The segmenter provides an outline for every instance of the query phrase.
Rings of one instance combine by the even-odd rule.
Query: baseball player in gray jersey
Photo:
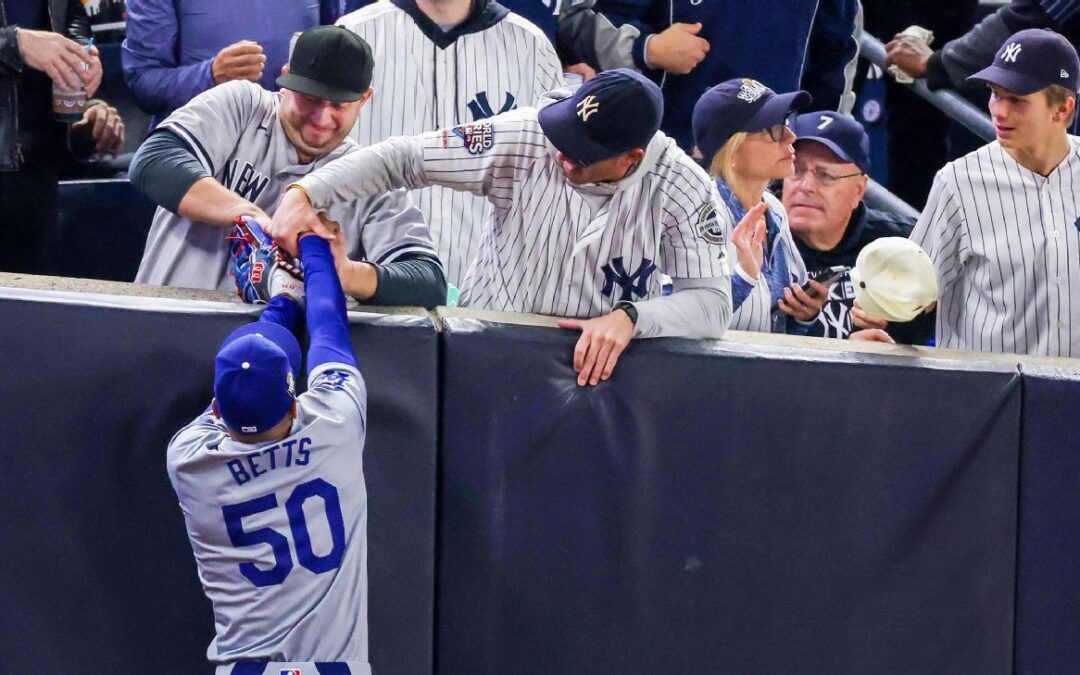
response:
[[[375,65],[371,81],[375,94],[353,135],[364,146],[397,136],[410,135],[475,122],[518,107],[535,106],[543,93],[561,85],[561,65],[552,45],[536,26],[492,0],[449,0],[441,3],[424,0],[393,0],[366,6],[341,18],[337,24],[352,30],[373,46]],[[426,218],[450,283],[460,284],[477,250],[480,234],[491,208],[483,198],[433,185],[411,194]]]
[[[139,150],[132,165],[132,182],[158,204],[136,283],[211,289],[229,289],[227,232],[236,216],[249,215],[267,224],[285,186],[333,160],[360,149],[347,135],[370,96],[371,50],[359,37],[341,28],[328,26],[310,29],[298,39],[288,71],[277,80],[283,91],[274,94],[246,81],[233,81],[205,92],[169,116]],[[445,279],[421,212],[412,206],[405,191],[393,191],[333,205],[325,216],[341,225],[344,235],[336,240],[335,255],[346,293],[371,304],[435,306],[445,300]]]
[[[1080,139],[1066,133],[1075,116],[1080,60],[1071,44],[1055,32],[1034,28],[1014,34],[999,51],[993,64],[970,78],[987,84],[993,89],[989,107],[998,140],[945,166],[936,176],[928,203],[911,236],[933,259],[939,276],[938,345],[950,348],[1080,358]]]
[[[522,108],[476,123],[386,141],[331,163],[303,179],[285,195],[268,233],[289,250],[296,234],[310,229],[323,236],[332,236],[315,217],[314,207],[400,187],[416,188],[435,184],[485,197],[494,209],[479,246],[479,254],[466,276],[461,299],[462,306],[573,317],[560,325],[582,331],[573,357],[579,385],[607,379],[631,337],[679,336],[720,337],[731,317],[730,284],[722,225],[717,218],[718,196],[711,180],[671,139],[657,131],[663,105],[658,86],[636,72],[619,69],[607,71],[541,109]],[[675,293],[661,298],[657,271],[673,276]]]
[[[294,334],[303,324],[301,305],[289,295],[273,296],[259,320],[227,336],[215,360],[214,397],[210,407],[172,438],[167,453],[168,475],[178,496],[205,593],[213,605],[216,634],[206,653],[219,675],[246,675],[294,672],[368,674],[367,579],[367,498],[363,472],[363,451],[366,432],[366,388],[351,349],[343,295],[328,242],[309,235],[299,242],[300,256],[305,267],[307,328],[310,336],[307,392],[294,397],[294,380],[299,375],[300,347]]]

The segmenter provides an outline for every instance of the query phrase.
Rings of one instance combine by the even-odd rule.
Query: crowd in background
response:
[[[987,87],[965,79],[990,64],[1007,37],[1026,28],[1055,28],[1074,44],[1080,39],[1080,2],[1020,0],[990,7],[968,0],[950,3],[822,0],[699,3],[651,0],[506,0],[500,5],[532,22],[517,18],[519,49],[530,56],[512,96],[473,101],[472,118],[462,118],[436,91],[431,118],[396,126],[379,120],[409,117],[386,103],[394,77],[392,47],[412,38],[392,21],[404,22],[436,43],[434,75],[437,84],[445,39],[493,33],[506,22],[504,9],[490,0],[381,0],[398,14],[352,0],[263,3],[255,16],[240,2],[188,3],[167,0],[0,0],[0,217],[6,245],[0,248],[0,271],[57,272],[46,263],[57,216],[57,182],[63,176],[86,175],[88,165],[122,173],[124,166],[106,161],[138,147],[144,137],[202,93],[229,82],[248,81],[274,92],[296,33],[337,22],[369,41],[374,52],[376,92],[352,137],[364,147],[394,136],[431,132],[540,103],[546,90],[615,69],[634,70],[658,85],[663,97],[661,130],[711,174],[728,209],[733,328],[933,345],[935,317],[932,307],[911,323],[892,324],[867,316],[858,305],[849,275],[824,275],[830,268],[851,267],[866,244],[883,237],[908,237],[916,223],[905,215],[874,210],[864,200],[873,163],[888,163],[889,188],[918,210],[925,206],[937,173],[948,161],[980,145],[959,133],[941,112],[888,78],[884,98],[886,115],[864,126],[885,125],[889,152],[874,157],[855,102],[865,73],[858,73],[858,44],[862,29],[888,43],[888,61],[936,89],[955,88],[985,106]],[[358,233],[340,258],[347,290],[360,301],[441,304],[441,288],[462,284],[492,212],[487,200],[453,195],[441,186],[412,192],[442,263],[438,272],[417,262],[435,254],[371,261]],[[121,35],[122,103],[93,98],[105,74],[95,36]],[[725,82],[710,110],[713,115],[739,115],[739,103],[754,103],[746,124],[725,129],[715,147],[703,148],[697,110]],[[756,127],[768,99],[805,92],[790,99],[778,126]],[[153,200],[162,206],[155,222],[181,210],[193,181]],[[781,169],[751,166],[770,146],[794,150]],[[56,108],[64,90],[76,90],[84,100],[76,117]],[[455,78],[496,76],[459,74],[476,65],[454,52],[446,66]],[[400,101],[432,88],[405,80],[394,95]],[[934,32],[934,43],[898,34],[915,24]],[[405,288],[404,294],[375,295],[378,283]],[[166,277],[148,283],[192,286]],[[747,87],[746,81],[764,84],[765,93]],[[216,273],[207,288],[224,284]],[[396,219],[411,206],[391,209]]]

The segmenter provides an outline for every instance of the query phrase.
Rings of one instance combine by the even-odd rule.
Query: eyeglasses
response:
[[[825,187],[830,187],[840,180],[852,177],[864,175],[864,172],[858,172],[850,174],[838,176],[832,174],[820,168],[809,169],[804,165],[796,163],[794,168],[794,172],[790,179],[796,181],[800,181],[809,172],[819,184]]]
[[[790,130],[796,116],[795,111],[788,111],[782,121],[758,133],[766,133],[771,141],[779,143],[784,139],[786,129]]]

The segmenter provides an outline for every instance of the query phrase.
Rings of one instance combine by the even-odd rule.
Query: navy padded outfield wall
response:
[[[576,333],[450,317],[438,324],[428,315],[353,314],[350,334],[369,387],[370,419],[365,468],[369,494],[370,641],[373,670],[381,674],[680,673],[1080,673],[1080,490],[1080,366],[1051,370],[1028,361],[934,358],[739,344],[746,336],[724,341],[650,340],[633,343],[610,381],[597,388],[577,388],[570,364]],[[258,313],[234,304],[112,298],[0,289],[0,421],[8,436],[0,474],[0,607],[0,663],[13,672],[203,673],[212,620],[165,468],[165,445],[173,432],[206,407],[215,351],[223,336]],[[815,340],[784,339],[786,345],[842,346]]]
[[[196,314],[0,299],[0,353],[4,354],[0,393],[8,450],[0,476],[4,505],[0,522],[0,605],[0,662],[12,672],[208,673],[205,651],[213,632],[211,609],[200,588],[181,513],[165,470],[165,447],[172,434],[206,407],[212,395],[213,356],[225,334],[255,317],[236,312]],[[368,315],[351,326],[354,347],[369,388],[369,432],[365,455],[369,500],[370,652],[377,673],[431,673],[433,649],[437,336],[430,318]]]
[[[439,673],[1010,673],[1012,666],[1013,608],[1020,381],[1016,367],[940,362],[920,367],[911,359],[870,357],[840,366],[836,354],[746,348],[691,341],[642,341],[622,357],[613,380],[599,388],[577,388],[568,362],[576,334],[453,319],[443,332],[443,421],[441,437],[437,662]]]
[[[1080,372],[1025,365],[1023,369],[1024,404],[1020,497],[1017,602],[1017,672],[1026,675],[1065,675],[1080,672],[1080,413]]]

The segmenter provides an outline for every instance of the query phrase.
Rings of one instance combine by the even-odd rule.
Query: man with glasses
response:
[[[784,180],[782,202],[788,214],[791,232],[811,278],[833,267],[853,267],[860,251],[871,242],[882,237],[909,237],[915,221],[904,216],[870,209],[863,202],[868,182],[867,173],[870,167],[868,137],[861,124],[852,118],[832,112],[812,112],[799,115],[794,125],[796,158],[794,174]],[[923,344],[933,335],[933,317],[925,316],[906,324],[887,324],[870,320],[853,304],[855,296],[849,275],[845,272],[831,287],[827,302],[816,319],[810,334],[828,337],[865,339]]]

